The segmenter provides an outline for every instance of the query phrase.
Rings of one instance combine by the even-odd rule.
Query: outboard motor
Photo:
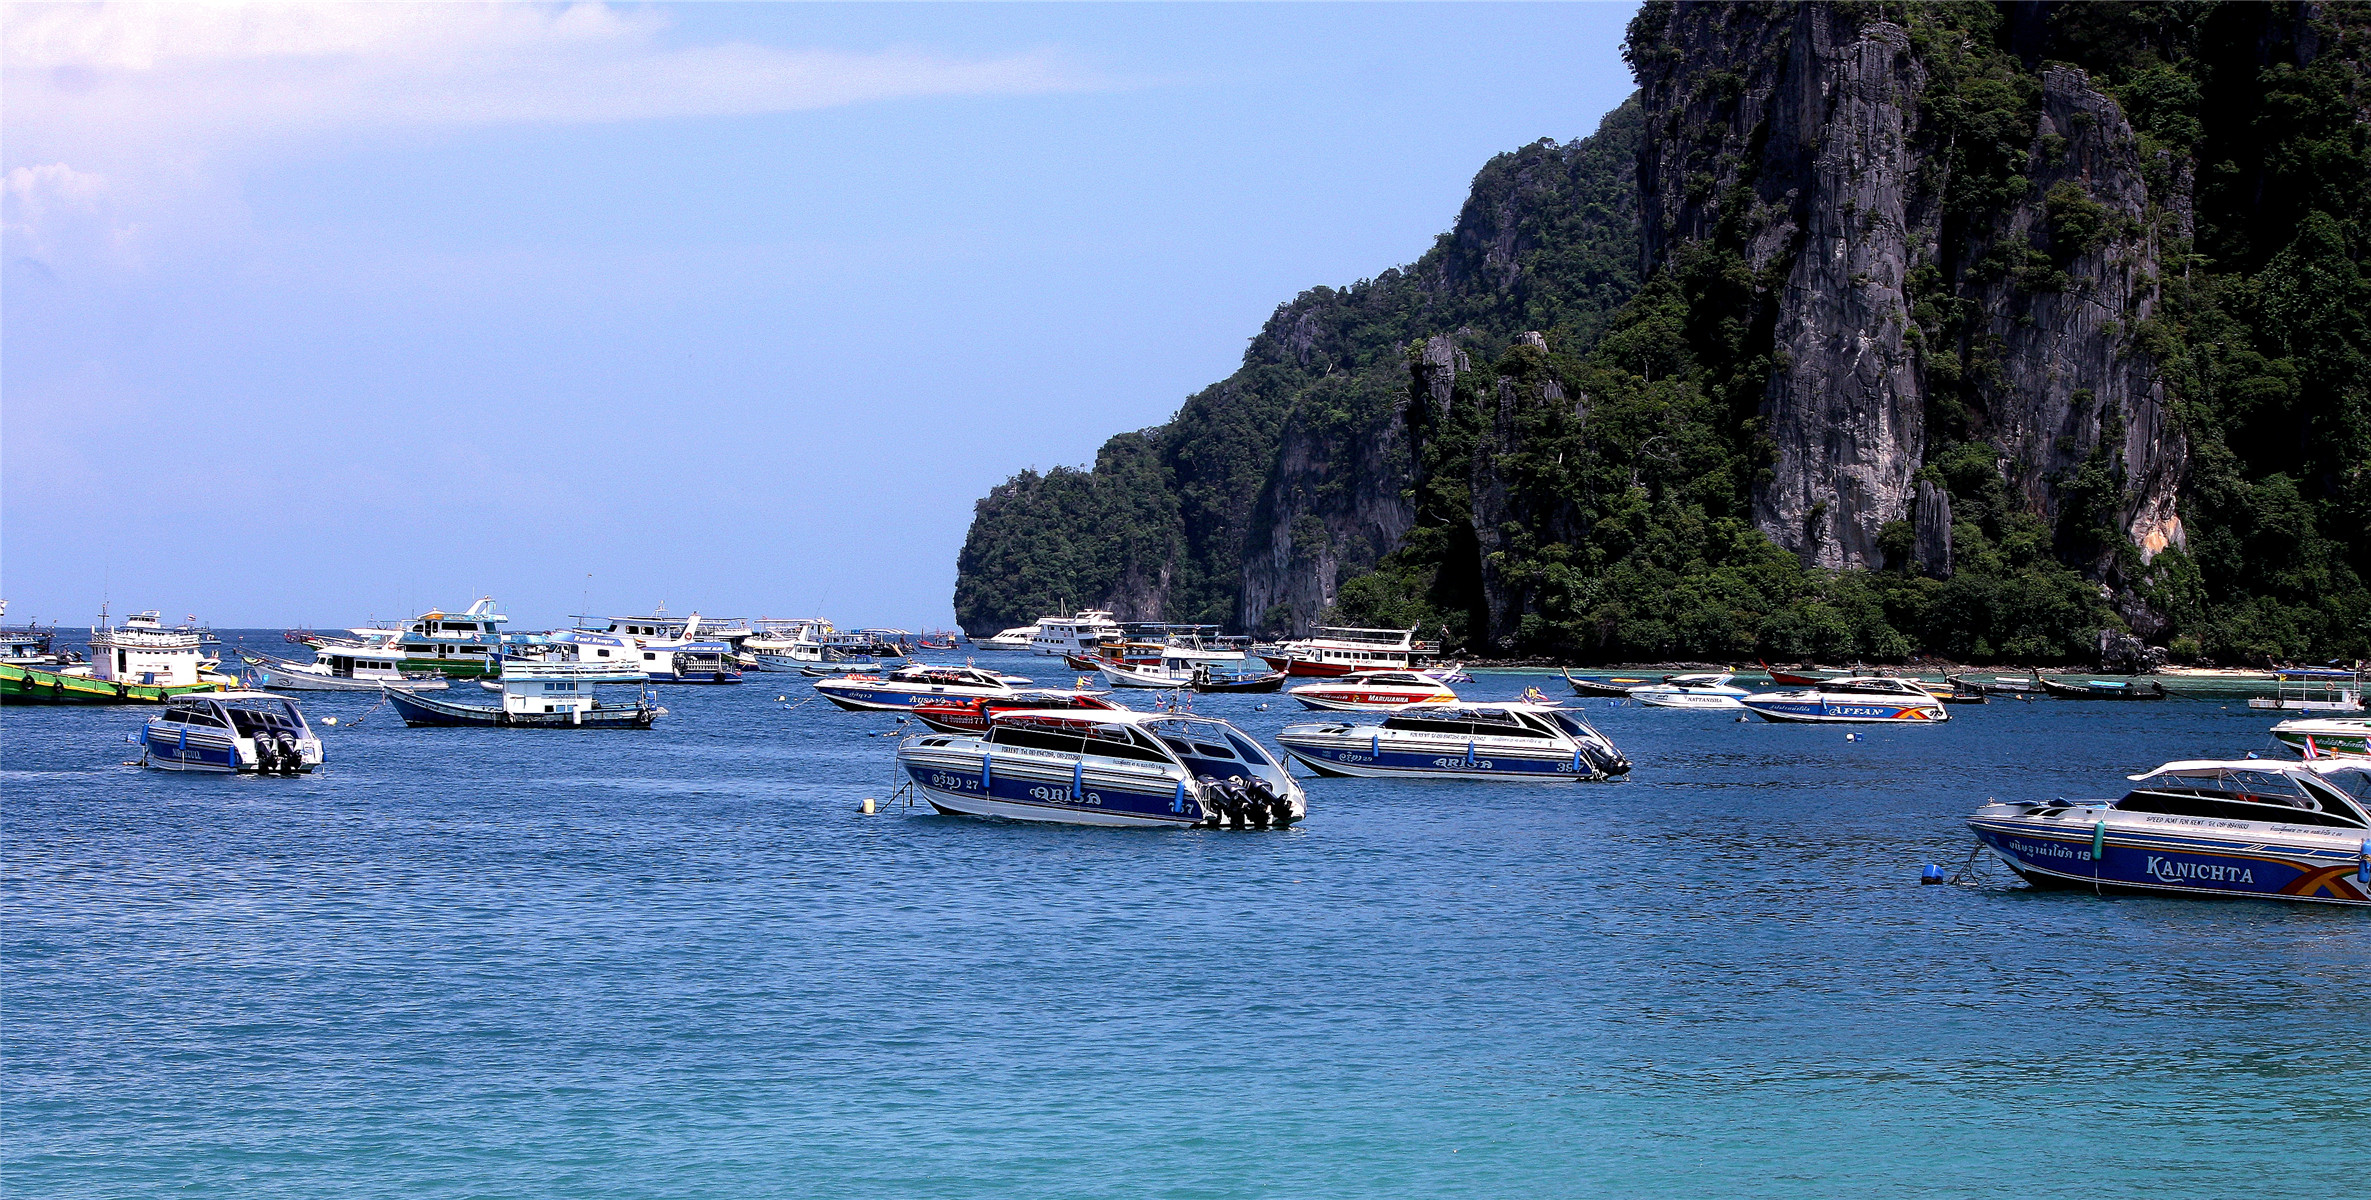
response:
[[[292,733],[282,732],[275,738],[280,754],[280,769],[284,774],[301,774],[303,765],[302,750],[297,738]]]
[[[1281,829],[1287,827],[1293,819],[1289,798],[1278,793],[1275,788],[1264,779],[1254,778],[1247,783],[1254,801],[1264,807],[1266,815],[1263,825]]]
[[[1204,815],[1202,825],[1211,828],[1221,828],[1225,820],[1223,791],[1214,775],[1204,774],[1197,778],[1198,793]]]
[[[1228,827],[1239,829],[1248,827],[1250,819],[1250,798],[1242,783],[1241,776],[1233,776],[1219,786],[1222,807],[1227,817]]]

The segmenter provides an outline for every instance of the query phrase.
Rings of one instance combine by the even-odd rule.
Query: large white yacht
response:
[[[1039,653],[1058,656],[1071,655],[1092,656],[1105,639],[1124,637],[1125,631],[1108,610],[1083,610],[1071,617],[1047,616],[1039,620],[1030,645]]]

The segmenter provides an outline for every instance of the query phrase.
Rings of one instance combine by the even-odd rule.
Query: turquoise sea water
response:
[[[663,689],[671,715],[648,734],[405,729],[386,709],[326,733],[331,769],[301,781],[183,776],[122,766],[140,710],[0,709],[6,848],[0,927],[0,1189],[13,1196],[898,1196],[995,1197],[2349,1195],[2361,1189],[2371,1145],[2371,912],[2032,892],[1994,863],[1983,887],[1918,887],[1919,864],[1967,857],[1963,815],[1987,798],[2115,794],[2124,775],[2176,757],[2270,752],[2267,717],[2230,702],[1990,704],[1939,728],[1842,731],[1586,702],[1587,713],[1638,765],[1623,784],[1538,786],[1310,780],[1310,820],[1290,833],[1105,831],[856,809],[891,786],[891,719],[805,704],[806,680],[753,674],[743,686]],[[1267,737],[1298,713],[1277,697],[1209,697],[1198,707]],[[1464,692],[1495,699],[1555,678],[1492,673]],[[302,696],[313,717],[361,715],[371,697]]]

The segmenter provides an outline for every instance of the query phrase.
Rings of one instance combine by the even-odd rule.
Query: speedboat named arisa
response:
[[[1223,720],[1182,714],[1067,709],[1006,712],[993,715],[986,735],[937,734],[908,738],[896,757],[921,797],[942,813],[1097,826],[1283,828],[1306,816],[1306,798],[1292,775],[1253,739]]]
[[[2120,799],[1986,805],[1968,820],[1977,837],[2022,877],[2037,886],[2224,897],[2246,897],[2355,905],[2371,904],[2371,762],[2324,758],[2301,762],[2253,759],[2176,761],[2131,779],[2138,785]]]

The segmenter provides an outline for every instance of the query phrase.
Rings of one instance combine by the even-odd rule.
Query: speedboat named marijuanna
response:
[[[1526,703],[1461,703],[1402,709],[1378,723],[1329,723],[1288,726],[1276,739],[1289,755],[1320,774],[1347,776],[1550,781],[1603,781],[1629,773],[1631,765],[1612,742],[1574,712],[1549,705]]]
[[[1452,689],[1426,672],[1394,670],[1359,672],[1292,687],[1286,692],[1308,709],[1324,711],[1395,711],[1413,706],[1456,704],[1460,699]]]
[[[2175,761],[2130,778],[2137,785],[2120,799],[1987,804],[1967,821],[1976,836],[2024,879],[2036,886],[2290,900],[2357,905],[2371,904],[2371,763],[2343,758],[2297,762],[2251,759]]]

